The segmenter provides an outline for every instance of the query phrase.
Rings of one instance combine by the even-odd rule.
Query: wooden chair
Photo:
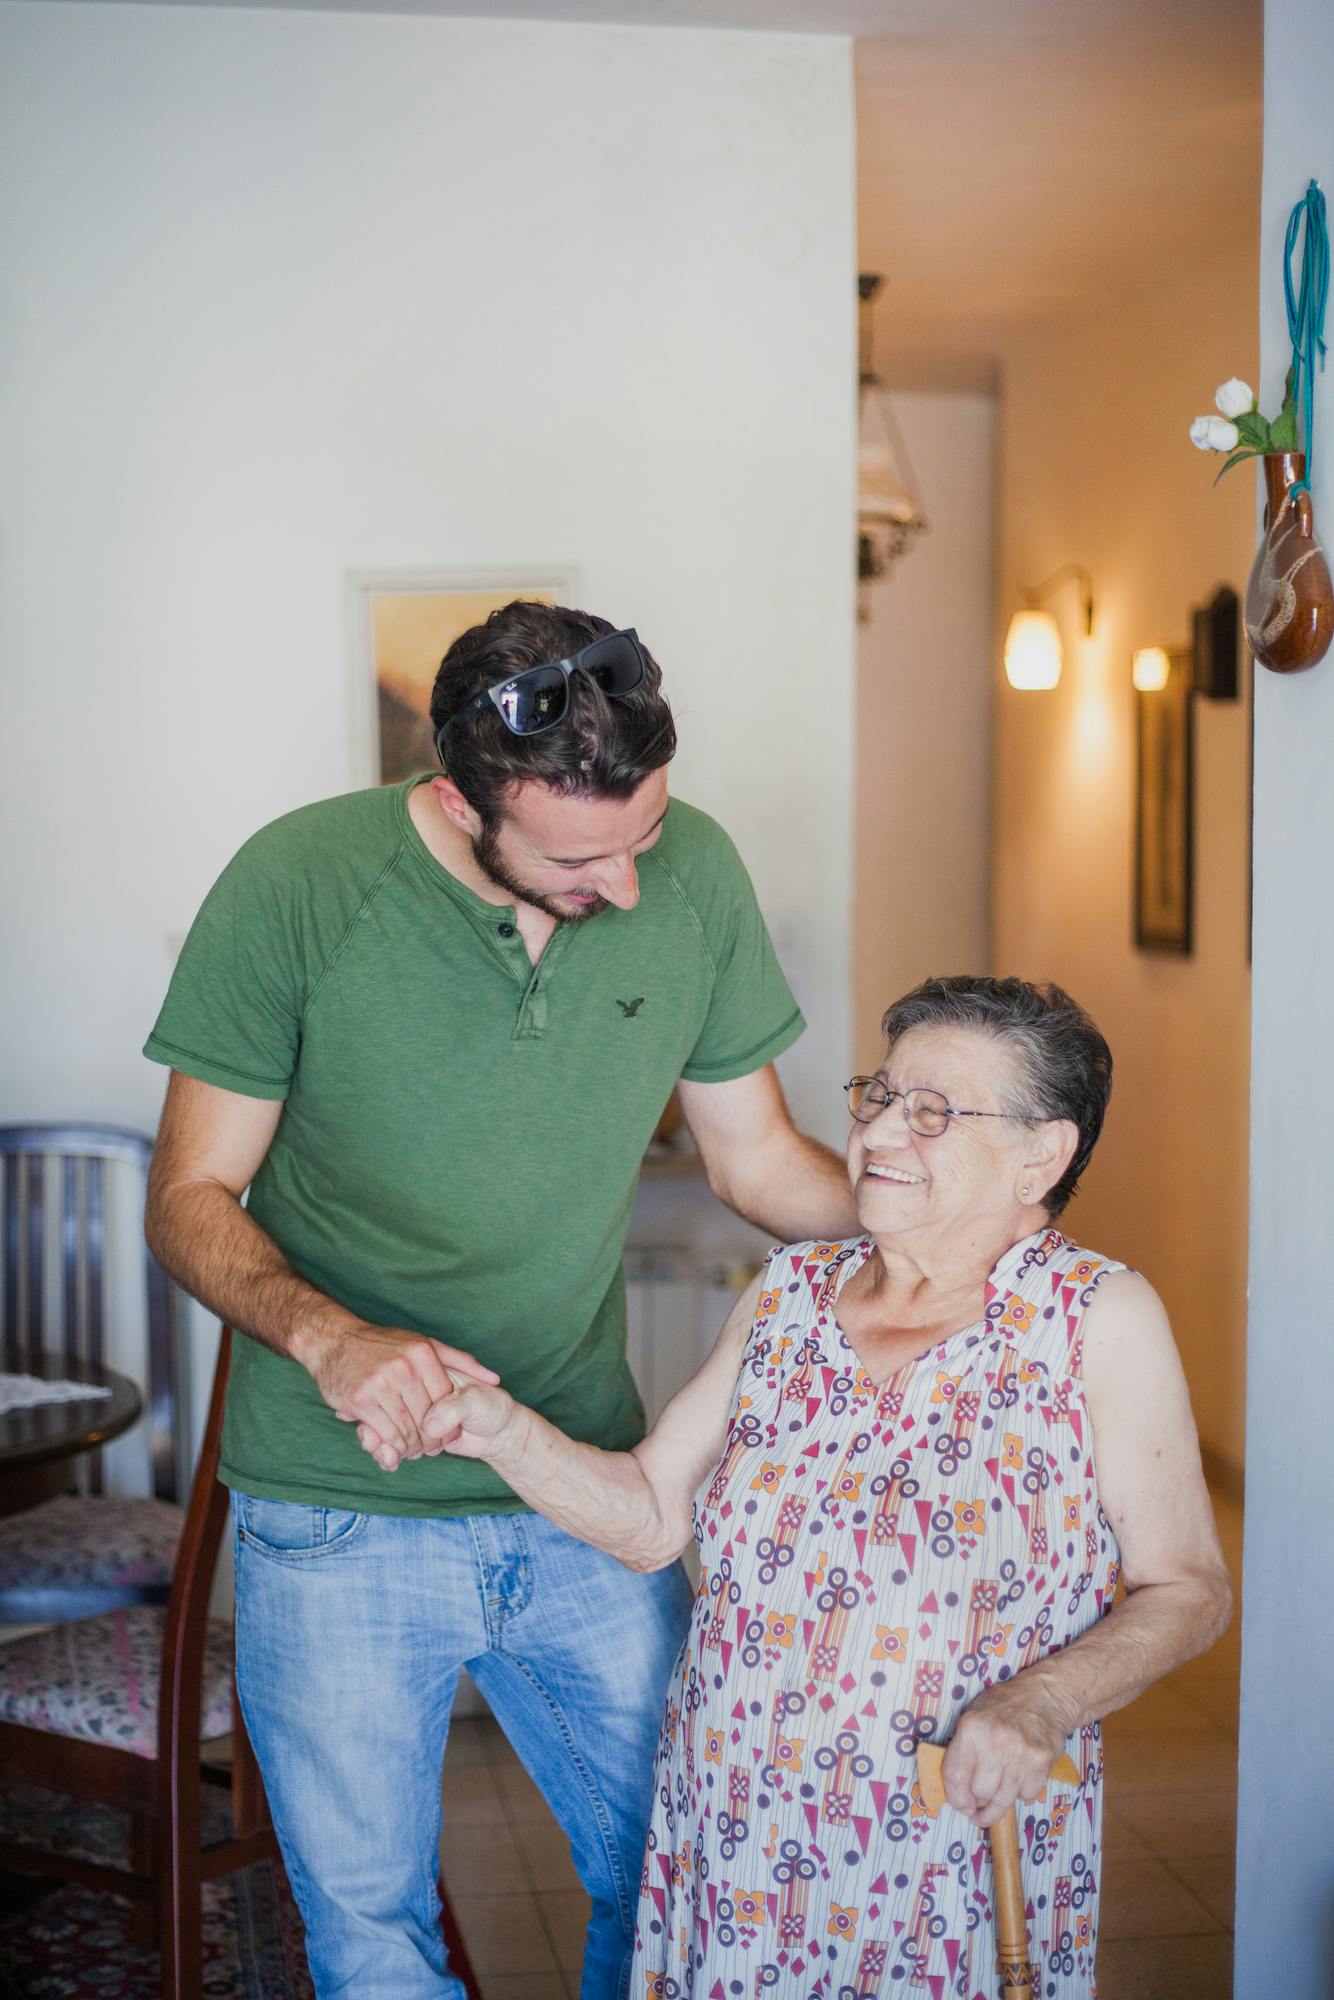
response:
[[[231,1626],[207,1616],[213,1578],[228,1513],[228,1491],[217,1479],[232,1333],[223,1327],[208,1415],[166,1607],[128,1606],[0,1644],[0,1772],[11,1782],[39,1784],[131,1813],[131,1849],[129,1869],[118,1869],[0,1839],[0,1869],[64,1879],[132,1898],[137,1906],[136,1941],[161,1946],[162,2000],[202,2000],[202,1884],[279,1852],[257,1766],[236,1697]],[[440,1874],[441,1926],[452,1971],[472,2000],[484,2000]],[[230,1789],[232,1835],[207,1847],[202,1846],[203,1786]],[[201,1746],[231,1730],[231,1766],[203,1760]]]
[[[100,1452],[85,1455],[87,1494],[61,1492],[0,1520],[0,1624],[83,1618],[124,1605],[166,1602],[184,1517],[179,1498],[177,1294],[163,1269],[144,1249],[148,1447],[152,1498],[104,1497]],[[59,1348],[68,1361],[104,1362],[108,1260],[106,1252],[108,1170],[126,1164],[136,1177],[140,1211],[153,1141],[141,1134],[109,1126],[42,1125],[0,1128],[0,1163],[3,1167],[4,1278],[0,1346],[4,1368],[23,1373],[43,1349]],[[47,1261],[59,1262],[58,1298],[48,1297]],[[56,1469],[59,1483],[66,1485],[78,1462],[69,1460]]]
[[[228,1509],[228,1494],[217,1475],[231,1335],[223,1329],[207,1424],[166,1607],[131,1605],[0,1645],[0,1768],[11,1781],[36,1783],[131,1813],[131,1864],[125,1871],[8,1841],[0,1842],[0,1865],[17,1872],[53,1876],[132,1898],[145,1917],[135,1927],[140,1943],[160,1939],[163,2000],[201,2000],[201,1884],[278,1852],[257,1768],[235,1697],[230,1626],[208,1618],[209,1595]],[[203,1785],[231,1789],[232,1836],[205,1849],[200,1842]],[[200,1745],[231,1730],[231,1768],[202,1761]]]

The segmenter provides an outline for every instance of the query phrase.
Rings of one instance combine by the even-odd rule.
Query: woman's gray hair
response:
[[[1101,1131],[1111,1091],[1112,1057],[1108,1044],[1087,1013],[1061,987],[1009,978],[957,976],[928,979],[891,1005],[883,1017],[882,1030],[890,1047],[913,1028],[935,1026],[969,1029],[992,1035],[1014,1052],[1019,1070],[1019,1093],[1007,1109],[1030,1123],[1067,1119],[1078,1128],[1079,1141],[1069,1166],[1043,1199],[1049,1217],[1057,1218],[1072,1197]]]

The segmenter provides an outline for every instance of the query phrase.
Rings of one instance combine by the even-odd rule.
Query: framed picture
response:
[[[351,636],[353,783],[362,786],[393,783],[437,766],[429,717],[430,693],[444,653],[460,634],[515,598],[567,604],[577,601],[577,579],[572,568],[535,568],[518,571],[356,571],[349,576]]]
[[[1189,648],[1169,652],[1169,677],[1163,690],[1136,693],[1137,721],[1136,829],[1134,903],[1135,943],[1139,949],[1186,955],[1192,951],[1193,899],[1193,656]]]

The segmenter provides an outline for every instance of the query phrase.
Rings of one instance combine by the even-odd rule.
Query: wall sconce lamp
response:
[[[1183,663],[1191,691],[1215,701],[1232,701],[1238,699],[1238,595],[1225,585],[1220,586],[1209,603],[1191,612],[1192,644],[1186,648],[1142,647],[1132,653],[1132,684],[1139,693],[1159,693],[1167,688],[1175,661]]]
[[[1056,687],[1064,658],[1059,628],[1053,614],[1040,608],[1040,599],[1066,581],[1077,578],[1083,586],[1084,631],[1087,636],[1092,634],[1094,613],[1091,578],[1087,570],[1075,563],[1062,566],[1035,588],[1024,591],[1025,607],[1012,616],[1004,649],[1005,674],[1011,685],[1019,690],[1044,690]]]
[[[1134,688],[1139,692],[1148,693],[1161,692],[1167,685],[1171,668],[1171,664],[1167,650],[1161,647],[1155,646],[1137,649],[1132,656],[1132,680]]]

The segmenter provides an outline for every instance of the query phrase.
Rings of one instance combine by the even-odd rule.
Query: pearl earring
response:
[[[1030,1198],[1030,1188],[1026,1185],[1020,1188],[1020,1198],[1026,1201]]]

